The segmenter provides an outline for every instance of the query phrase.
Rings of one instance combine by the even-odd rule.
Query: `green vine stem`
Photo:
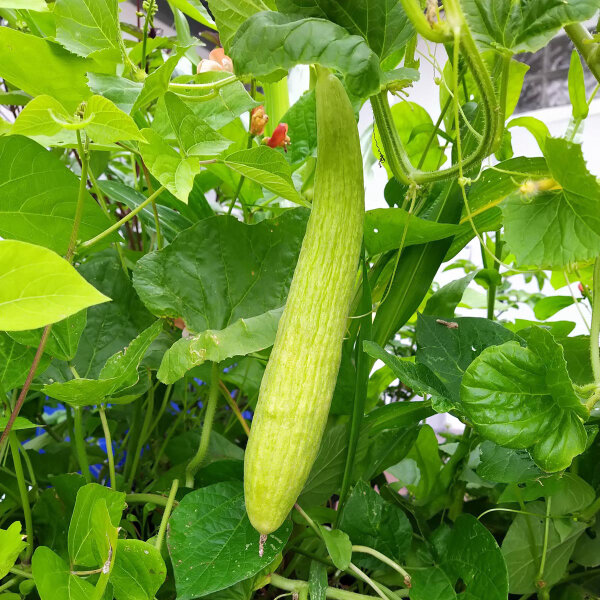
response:
[[[9,589],[19,581],[19,577],[14,577],[10,579],[4,584],[0,585],[0,592],[4,592],[4,591]]]
[[[289,108],[289,97],[287,76],[278,81],[273,83],[263,83],[263,89],[265,97],[265,111],[269,118],[267,123],[265,129],[267,135],[272,135],[275,128]]]
[[[488,285],[487,304],[487,319],[494,320],[495,316],[494,312],[496,297],[497,286],[496,281],[490,280]],[[501,232],[499,229],[495,234],[495,254],[496,260],[492,266],[496,273],[499,273],[502,250],[503,243],[501,240]],[[485,253],[483,257],[485,261]]]
[[[400,0],[402,7],[418,33],[427,40],[438,43],[444,43],[452,40],[452,36],[443,23],[439,23],[434,27],[427,19],[418,2],[414,0]]]
[[[171,489],[165,506],[158,533],[155,542],[155,548],[160,552],[164,538],[168,522],[174,503],[179,484],[179,480],[175,479],[172,483]]]
[[[135,208],[113,225],[93,238],[79,245],[79,249],[86,249],[97,243],[129,221],[148,205],[155,201],[158,196],[166,189],[163,185]]]
[[[19,449],[20,443],[17,438],[15,432],[10,432],[9,441],[13,462],[14,469],[17,481],[24,516],[27,539],[27,545],[24,557],[24,563],[28,564],[33,553],[33,547],[34,535],[32,514],[28,496],[28,492],[23,470]]]
[[[280,589],[299,594],[304,590],[308,590],[308,582],[288,579],[280,575],[274,573],[270,575],[272,585]],[[372,600],[372,596],[357,593],[331,587],[327,587],[325,591],[326,598],[334,600]],[[408,597],[408,591],[399,591],[394,594],[399,597]]]
[[[106,416],[104,405],[99,405],[98,408],[106,444],[108,464],[109,468],[110,486],[113,490],[116,490],[116,478],[115,465],[112,444],[112,439]]]
[[[220,375],[218,363],[213,362],[211,372],[211,380],[208,399],[206,407],[200,442],[195,456],[191,459],[186,468],[186,487],[190,488],[194,488],[194,476],[204,460],[207,452],[210,440],[220,387],[219,385]]]
[[[457,0],[445,0],[444,6],[454,39],[459,41],[463,57],[472,73],[475,82],[480,92],[484,122],[482,135],[475,150],[460,162],[446,169],[430,172],[417,170],[412,166],[396,130],[385,90],[371,98],[371,103],[390,169],[398,181],[405,184],[413,183],[423,184],[450,178],[478,164],[501,143],[504,117],[504,111],[498,102],[489,72],[477,48],[465,21],[463,13]],[[403,0],[401,4],[415,6],[413,0]],[[419,9],[417,14],[429,25]],[[453,38],[445,33],[443,42]],[[406,11],[412,21],[413,11]],[[420,34],[418,23],[412,23]]]
[[[146,53],[148,34],[149,27],[151,27],[153,23],[155,13],[157,8],[155,4],[155,0],[148,0],[144,7],[146,10],[146,12],[143,30],[142,47],[141,69],[145,72],[146,70],[147,58]]]
[[[91,476],[88,459],[86,451],[84,433],[83,435],[82,416],[82,408],[78,406],[74,406],[74,429],[75,439],[74,439],[77,458],[82,473],[87,483],[91,483]]]
[[[567,34],[574,44],[577,49],[584,59],[590,70],[598,82],[600,82],[600,44],[594,42],[591,35],[581,23],[575,23],[570,25],[566,25],[564,29]]]
[[[352,545],[352,552],[364,553],[368,554],[383,562],[399,573],[403,576],[406,587],[410,587],[411,583],[411,576],[406,570],[394,561],[378,551],[369,547],[360,545]]]
[[[175,91],[179,90],[202,91],[208,91],[217,90],[237,80],[237,76],[233,75],[217,81],[203,84],[175,82],[169,82],[168,86],[169,90]]]
[[[590,355],[594,380],[600,386],[600,357],[599,348],[600,326],[600,257],[597,257],[594,264],[593,283],[592,308],[592,316],[590,332]]]
[[[158,506],[166,507],[168,503],[169,497],[157,494],[147,493],[130,493],[125,495],[125,501],[129,504],[154,504]],[[175,501],[173,504],[177,504]]]
[[[537,576],[536,586],[545,585],[544,579],[544,575],[546,560],[548,548],[549,532],[550,520],[551,504],[552,498],[548,497],[546,500],[546,514],[542,552],[540,559],[540,564]]]

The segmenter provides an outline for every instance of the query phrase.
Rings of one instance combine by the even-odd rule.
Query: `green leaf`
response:
[[[0,137],[0,236],[38,244],[65,255],[69,244],[79,191],[79,180],[63,163],[57,156],[37,143],[22,136]],[[83,211],[78,237],[83,240],[90,239],[110,226],[110,222],[90,195],[86,193],[83,200]],[[115,238],[109,235],[109,242]]]
[[[219,38],[226,53],[230,52],[231,43],[235,34],[241,25],[252,15],[259,12],[268,11],[269,7],[261,0],[238,0],[232,3],[225,0],[209,0],[208,4],[216,22],[219,33]]]
[[[534,310],[535,317],[540,321],[544,321],[561,310],[575,303],[573,296],[548,296],[543,298],[542,298],[535,303]]]
[[[480,462],[477,468],[477,474],[488,481],[504,483],[519,483],[537,479],[544,475],[542,471],[535,464],[528,452],[524,450],[506,448],[498,445],[486,439],[480,446]]]
[[[133,119],[127,114],[118,108],[113,102],[99,95],[94,95],[87,101],[83,117],[85,119],[91,119],[90,123],[84,128],[94,142],[105,145],[124,140],[136,140],[145,141]]]
[[[160,587],[165,580],[167,572],[165,564],[159,551],[151,544],[140,540],[130,539],[118,539],[116,557],[110,578],[116,600],[152,600]]]
[[[422,420],[434,414],[429,402],[415,401],[410,402],[395,402],[378,407],[364,416],[364,427],[369,429],[372,435],[384,430],[389,429],[408,428],[418,423]],[[365,351],[372,356],[376,356],[370,352],[376,349],[371,346],[367,352],[367,344],[370,342],[365,342]]]
[[[454,587],[445,572],[437,566],[433,566],[420,570],[416,570],[411,573],[411,591],[410,589],[411,600],[456,600],[457,596]]]
[[[347,534],[339,529],[329,529],[323,526],[318,525],[329,555],[332,561],[337,568],[343,571],[348,569],[352,558],[352,544]]]
[[[223,482],[193,491],[184,497],[171,516],[168,534],[168,545],[175,576],[178,600],[189,600],[220,590],[256,574],[269,565],[282,550],[291,532],[291,524],[288,519],[276,532],[269,535],[265,543],[263,557],[259,556],[259,534],[252,526],[245,512],[243,486],[241,482]]]
[[[15,420],[13,424],[11,429],[15,431],[20,430],[36,429],[40,425],[33,423],[24,417],[19,416]],[[0,431],[4,431],[9,421],[9,416],[5,417],[0,417]]]
[[[508,595],[508,578],[507,567],[500,549],[491,533],[474,517],[468,514],[461,514],[456,521],[442,559],[442,566],[453,583],[461,579],[466,589],[465,599],[507,600]]]
[[[16,9],[25,10],[31,10],[36,11],[45,12],[49,10],[48,6],[44,0],[0,0],[0,8]]]
[[[127,113],[130,113],[143,87],[143,83],[112,75],[96,73],[88,73],[87,75],[89,86],[94,93],[104,97],[111,101],[121,110]]]
[[[485,348],[515,339],[516,335],[498,324],[486,319],[467,317],[456,318],[451,321],[459,326],[453,328],[441,323],[433,316],[419,315],[417,323],[417,362],[429,368],[445,385],[449,391],[452,399],[456,401],[460,399],[460,385],[464,372],[471,363]]]
[[[200,172],[200,166],[197,158],[189,157],[183,157],[166,142],[161,136],[151,129],[143,129],[142,133],[146,139],[146,143],[139,143],[139,148],[143,159],[153,176],[177,198],[187,204],[189,194],[193,186],[195,176]]]
[[[111,516],[108,511],[106,500],[100,497],[92,506],[92,518],[91,522],[93,542],[97,565],[101,566],[102,570],[96,584],[96,590],[105,588],[116,558],[117,543],[119,528],[111,523]]]
[[[41,95],[32,99],[19,114],[11,130],[12,135],[24,135],[34,139],[43,145],[59,145],[65,143],[76,144],[76,137],[74,132],[63,128],[54,118],[67,122],[73,118],[59,101],[48,95]]]
[[[86,57],[95,52],[107,51],[111,60],[119,60],[121,53],[121,38],[118,15],[119,11],[117,0],[108,0],[104,2],[97,2],[93,0],[56,0],[53,13],[56,19],[56,39],[67,49],[77,55]]]
[[[91,307],[87,311],[87,325],[83,332],[77,353],[73,363],[80,377],[97,378],[106,361],[114,354],[120,351],[130,343],[133,339],[156,320],[145,308],[132,286],[128,275],[124,272],[117,254],[114,250],[108,250],[93,255],[79,267],[83,276],[102,292],[112,298],[112,302]]]
[[[545,46],[564,25],[589,19],[594,16],[598,8],[597,2],[593,0],[498,0],[490,3],[480,0],[464,0],[462,8],[477,43],[483,47],[511,54],[522,52],[535,52]]]
[[[162,96],[167,91],[171,76],[185,50],[180,48],[177,53],[171,56],[159,67],[145,78],[142,89],[133,106],[130,113],[134,113],[139,109],[144,109],[152,102]]]
[[[326,590],[328,586],[328,578],[326,566],[322,563],[315,560],[311,560],[309,571],[308,589],[310,600],[326,600]]]
[[[586,567],[597,567],[600,563],[600,520],[596,519],[594,525],[586,529],[585,533],[579,537],[571,558],[576,563]]]
[[[293,166],[316,154],[317,142],[316,115],[315,93],[311,90],[303,94],[288,110],[281,119],[281,122],[288,124],[288,134],[291,140],[291,143],[285,156]]]
[[[230,325],[221,330],[206,330],[197,335],[179,340],[166,352],[162,360],[157,376],[163,383],[173,383],[185,375],[188,370],[207,361],[220,362],[228,358],[245,355],[265,349],[273,345],[283,308],[278,308],[247,319],[241,318]]]
[[[381,360],[390,367],[399,380],[416,393],[423,396],[429,395],[442,399],[448,396],[448,391],[444,385],[432,371],[426,366],[422,364],[417,364],[409,359],[402,359],[387,352],[382,348],[373,342],[367,341],[363,344],[365,352],[374,358]]]
[[[545,329],[535,327],[528,330],[526,349],[513,340],[484,350],[467,369],[463,378],[461,390],[461,403],[465,413],[478,433],[500,445],[513,448],[530,448],[535,462],[546,471],[553,472],[568,467],[573,458],[585,450],[587,437],[581,418],[587,418],[588,412],[575,393],[568,375],[562,349]]]
[[[97,567],[97,558],[95,552],[96,547],[93,534],[94,513],[93,508],[99,500],[105,502],[112,525],[118,527],[125,504],[125,493],[117,492],[98,484],[92,483],[79,488],[77,495],[69,529],[68,538],[69,555],[72,563],[84,567]]]
[[[98,181],[99,188],[112,202],[119,202],[125,205],[132,210],[136,208],[147,199],[142,193],[118,181],[107,181]],[[159,217],[161,234],[167,242],[172,242],[175,237],[185,229],[193,225],[193,222],[185,216],[169,207],[157,204],[157,209]],[[152,206],[146,206],[138,215],[144,226],[144,230],[155,233],[156,225]]]
[[[508,570],[510,583],[509,592],[515,594],[535,593],[537,589],[535,584],[538,578],[539,562],[545,537],[545,519],[541,518],[545,513],[544,502],[526,504],[526,511],[539,514],[540,518],[528,515],[517,515],[509,528],[502,544],[502,550]],[[563,576],[576,543],[586,528],[586,523],[571,521],[562,521],[551,519],[548,530],[545,567],[543,576],[546,586],[550,587],[557,583]]]
[[[32,561],[32,570],[37,589],[41,600],[55,600],[59,598],[66,600],[90,600],[94,593],[94,586],[86,580],[72,574],[69,565],[49,548],[41,545],[35,551]]]
[[[418,437],[414,445],[402,461],[388,469],[388,472],[398,479],[397,487],[406,487],[415,498],[417,506],[426,504],[430,497],[439,494],[439,476],[442,465],[438,449],[438,442],[434,431],[428,424],[420,428]]]
[[[169,0],[170,4],[171,4],[196,21],[212,29],[215,29],[214,22],[206,9],[199,0]],[[211,3],[211,9],[212,7],[212,1]],[[220,27],[219,32],[220,34]]]
[[[405,150],[412,164],[417,167],[423,158],[424,152],[426,154],[421,168],[425,170],[437,170],[445,161],[444,149],[440,146],[438,138],[435,134],[431,142],[431,137],[434,132],[434,125],[431,117],[427,111],[418,104],[412,102],[404,101],[391,105],[391,111],[394,124]],[[372,145],[374,155],[378,157],[381,151],[382,156],[386,158],[377,126],[375,124]],[[390,177],[393,177],[388,164],[389,160],[385,160],[383,164]]]
[[[230,146],[232,142],[214,130],[194,114],[180,98],[171,92],[167,92],[164,97],[165,104],[170,121],[179,143],[180,148],[186,155],[206,157],[219,154]]]
[[[361,36],[365,39],[370,47],[382,60],[391,54],[402,49],[413,35],[414,31],[400,3],[383,0],[369,0],[355,3],[350,10],[335,0],[277,0],[278,11],[290,14],[327,19],[343,27],[353,34]]]
[[[0,32],[0,76],[15,86],[33,96],[47,94],[58,100],[70,111],[74,112],[81,101],[91,96],[86,79],[86,71],[97,70],[91,60],[83,59],[70,53],[59,45],[36,36],[23,33],[9,27],[1,27]]]
[[[14,521],[7,529],[0,529],[0,579],[4,578],[9,573],[9,569],[13,567],[20,553],[27,545],[23,540],[23,536],[21,533],[21,525],[18,521]]]
[[[234,171],[258,183],[282,198],[289,200],[297,204],[306,205],[305,201],[300,197],[293,184],[289,165],[280,152],[267,146],[262,145],[257,147],[232,153],[222,159],[224,164]]]
[[[597,209],[597,199],[600,193],[600,185],[587,168],[582,153],[581,146],[559,138],[548,138],[545,143],[544,151],[549,170],[562,189],[534,192],[532,196],[519,193],[512,194],[502,206],[505,225],[505,239],[520,265],[534,265],[541,268],[562,268],[571,263],[588,261],[600,254],[600,214]]]
[[[231,46],[230,53],[238,76],[254,75],[264,81],[277,81],[287,74],[287,70],[297,64],[307,64],[318,63],[326,67],[336,68],[343,73],[349,91],[360,97],[366,97],[378,92],[380,84],[380,74],[377,55],[371,51],[362,38],[351,35],[343,28],[327,20],[311,18],[297,20],[293,17],[275,12],[262,12],[252,16],[240,26]],[[256,52],[256,48],[261,48],[261,52]]]
[[[408,519],[402,510],[397,506],[384,501],[380,495],[367,483],[359,480],[354,487],[344,506],[339,524],[340,528],[349,535],[353,545],[361,545],[370,547],[380,552],[398,563],[402,563],[411,547],[412,537],[412,528]],[[360,559],[367,568],[376,568],[382,565],[377,559],[361,554]]]
[[[526,116],[524,117],[518,117],[512,120],[506,125],[507,129],[517,126],[523,127],[531,133],[535,139],[541,151],[543,152],[545,144],[546,138],[550,137],[549,129],[545,123],[534,117]]]
[[[403,247],[420,244],[451,237],[460,231],[460,226],[426,220],[410,214],[402,208],[381,208],[367,211],[365,215],[364,234],[365,245],[370,255],[375,255],[399,248],[403,243]]]
[[[563,349],[569,375],[572,381],[578,385],[585,385],[593,382],[593,373],[591,365],[590,348],[589,336],[575,336],[566,338],[559,340]]]
[[[568,77],[568,84],[569,96],[572,106],[572,115],[574,119],[585,119],[589,111],[589,107],[587,102],[583,68],[579,54],[574,48],[571,55]]]
[[[5,391],[9,391],[22,385],[26,379],[33,362],[36,353],[37,345],[30,347],[18,343],[6,333],[0,331],[0,384]],[[44,371],[50,362],[49,357],[43,356],[36,371],[37,374]]]
[[[97,379],[76,378],[63,383],[57,382],[44,386],[43,391],[50,396],[73,406],[88,406],[108,401],[107,397],[113,394],[124,391],[138,383],[138,367],[150,345],[161,331],[163,326],[162,321],[158,320],[132,341],[128,348],[114,355],[108,359]],[[118,403],[118,399],[109,400]]]
[[[255,225],[246,225],[234,218],[225,215],[203,220],[180,234],[172,244],[162,250],[148,254],[138,261],[134,275],[134,286],[149,309],[157,316],[182,317],[191,332],[196,333],[209,329],[222,330],[243,318],[254,317],[284,305],[306,225],[307,211],[299,209],[285,212],[279,219],[264,220]]]
[[[0,279],[2,283],[0,290],[0,330],[23,330],[36,328],[58,321],[87,307],[110,300],[85,281],[65,259],[48,249],[23,242],[3,239],[0,243]]]
[[[429,315],[436,316],[443,319],[453,319],[455,310],[461,301],[465,291],[477,273],[473,272],[463,277],[453,281],[438,289],[428,300],[423,311],[423,315]]]

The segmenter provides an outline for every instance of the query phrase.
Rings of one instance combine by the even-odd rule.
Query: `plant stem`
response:
[[[109,468],[110,486],[113,490],[116,490],[116,476],[111,434],[106,417],[104,405],[99,405],[98,408],[106,443],[108,464]]]
[[[146,410],[140,433],[135,450],[132,466],[129,475],[126,486],[127,491],[133,489],[133,484],[139,464],[143,447],[147,439],[150,424],[152,420],[154,409],[154,387],[150,380],[150,390],[149,388],[145,410]],[[150,372],[147,376],[151,379]]]
[[[220,80],[204,84],[189,83],[169,82],[168,86],[170,90],[193,90],[205,91],[216,90],[237,80],[237,76],[233,75]]]
[[[10,433],[14,423],[19,413],[24,402],[45,348],[52,325],[50,324],[44,328],[36,353],[25,382],[15,405],[12,409],[12,411],[6,426],[0,437],[0,452],[1,452],[4,444]]]
[[[287,579],[276,573],[272,573],[270,577],[271,579],[271,584],[276,587],[287,591],[299,593],[303,590],[308,590],[308,583],[304,581]],[[373,597],[332,587],[327,587],[325,592],[326,597],[335,600],[372,600]],[[401,592],[396,595],[407,597],[408,594]]]
[[[5,583],[1,585],[0,586],[0,592],[2,592],[8,589],[14,585],[19,581],[19,577],[14,577],[10,579]]]
[[[213,362],[211,372],[211,381],[208,400],[207,402],[202,431],[199,446],[195,456],[189,462],[186,469],[186,487],[190,488],[194,488],[194,476],[204,460],[207,452],[210,440],[220,387],[219,384],[220,375],[218,363]]]
[[[537,582],[543,582],[544,573],[547,553],[548,548],[549,530],[550,522],[551,502],[552,498],[548,497],[546,500],[546,515],[543,541],[542,552],[539,569],[538,571]]]
[[[438,43],[444,43],[450,41],[451,37],[448,32],[444,24],[438,24],[435,30],[425,16],[418,1],[414,0],[399,0],[404,10],[404,11],[418,33],[427,40]]]
[[[80,246],[81,249],[85,249],[95,244],[118,229],[134,217],[149,204],[153,202],[164,190],[164,186],[162,186],[153,193],[145,200],[116,223],[90,240],[83,242]]]
[[[352,552],[364,553],[368,554],[374,557],[383,562],[395,570],[403,576],[406,584],[409,588],[411,578],[408,572],[394,561],[385,555],[381,553],[376,550],[366,546],[358,545],[352,545]]]
[[[228,389],[222,380],[218,381],[221,388],[222,394],[239,422],[247,435],[251,434],[250,433],[250,429],[240,410]]]
[[[497,286],[494,280],[490,280],[488,289],[487,300],[487,318],[491,320],[495,318],[494,312],[496,297]],[[499,274],[501,256],[502,250],[501,231],[497,230],[495,234],[495,255],[497,259],[494,263],[492,267]],[[485,262],[485,253],[483,256]]]
[[[167,525],[174,503],[179,484],[179,480],[175,479],[172,484],[170,492],[161,521],[155,544],[155,548],[160,551],[166,530]]]
[[[263,83],[263,89],[265,97],[265,111],[269,118],[265,128],[266,134],[270,136],[282,118],[289,108],[289,97],[287,76],[278,81],[271,83]]]
[[[148,493],[130,493],[126,495],[125,499],[127,503],[143,504],[150,503],[160,506],[166,507],[168,502],[168,497],[163,495]]]
[[[563,26],[565,31],[574,44],[577,49],[584,59],[588,67],[598,82],[600,82],[600,44],[592,42],[592,37],[585,27],[580,23]]]
[[[32,573],[16,567],[11,567],[8,571],[23,578],[29,579],[33,579],[33,577]]]
[[[26,564],[30,561],[33,551],[34,534],[31,508],[29,502],[27,486],[25,480],[19,449],[20,443],[17,438],[15,432],[10,432],[9,441],[13,462],[14,469],[16,477],[24,516],[27,539],[27,545],[24,557],[24,561]]]
[[[76,130],[79,157],[81,162],[81,175],[79,187],[78,198],[70,240],[66,256],[66,260],[71,263],[73,258],[77,242],[77,238],[83,214],[83,209],[85,197],[87,193],[87,181],[89,160],[88,155],[82,144],[80,131]]]
[[[156,233],[156,237],[157,249],[162,249],[162,237],[160,225],[160,220],[157,205],[153,199],[152,206],[154,217]],[[151,194],[154,192],[151,179],[150,174],[143,160],[140,155],[140,161],[141,165],[144,175],[149,193]]]
[[[78,462],[82,473],[87,483],[91,483],[91,475],[86,450],[82,424],[82,411],[81,407],[77,406],[74,409],[74,425],[75,445]]]
[[[599,348],[600,326],[600,257],[597,257],[594,266],[593,281],[592,304],[592,318],[590,332],[590,353],[593,375],[596,383],[600,385],[600,357]]]
[[[149,25],[152,18],[152,10],[154,6],[153,0],[148,7],[148,11],[146,12],[143,30],[142,47],[141,69],[145,72],[147,62],[146,53],[148,34]]]

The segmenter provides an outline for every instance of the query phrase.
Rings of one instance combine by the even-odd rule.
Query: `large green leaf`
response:
[[[513,449],[500,446],[489,440],[485,440],[480,447],[480,462],[477,468],[477,473],[483,478],[489,481],[507,483],[519,483],[537,479],[543,476],[543,472],[537,467],[528,452],[522,449]]]
[[[87,73],[89,85],[93,92],[110,100],[119,108],[125,112],[130,113],[132,108],[141,92],[143,85],[141,82],[134,81],[121,77],[113,75],[94,73]]]
[[[110,578],[116,600],[152,600],[165,579],[167,573],[165,564],[159,551],[151,544],[141,540],[131,539],[118,539],[116,557]]]
[[[203,220],[180,234],[172,244],[162,250],[148,254],[138,261],[134,275],[134,286],[147,307],[156,315],[184,319],[189,330],[197,333],[210,329],[221,330],[242,318],[251,318],[284,305],[306,224],[306,210],[286,211],[279,219],[263,221],[255,225],[245,225],[233,217],[221,216]]]
[[[370,255],[374,255],[398,248],[402,245],[406,247],[411,245],[420,244],[451,237],[461,230],[457,225],[426,220],[410,214],[402,208],[381,208],[367,211],[365,215],[364,234],[365,245]]]
[[[411,600],[456,600],[457,596],[453,586],[449,578],[443,570],[435,565],[421,570],[416,570],[411,573]]]
[[[451,320],[458,326],[449,326],[434,316],[424,315],[419,315],[417,325],[417,362],[427,367],[445,384],[454,400],[458,400],[460,395],[460,385],[464,372],[474,359],[487,347],[515,339],[515,334],[498,324],[482,318],[464,317]]]
[[[137,383],[138,379],[138,367],[150,345],[162,330],[162,323],[160,319],[148,328],[132,341],[129,347],[109,358],[99,375],[99,379],[91,379],[77,378],[63,383],[57,382],[44,386],[43,391],[50,396],[75,406],[87,406],[106,402],[108,396],[124,391]],[[112,402],[119,402],[115,398]]]
[[[568,375],[562,349],[549,332],[541,328],[535,327],[528,331],[526,348],[515,341],[510,341],[498,346],[489,347],[480,354],[467,369],[462,380],[461,393],[461,403],[465,413],[478,433],[500,445],[512,448],[531,448],[532,455],[537,464],[545,470],[552,472],[567,468],[574,457],[583,452],[586,446],[587,435],[581,419],[588,417],[588,411],[576,395]]]
[[[587,169],[582,153],[581,146],[559,138],[547,138],[544,149],[545,158],[552,176],[561,188],[527,194],[517,192],[510,196],[502,206],[505,225],[505,235],[508,246],[515,254],[519,264],[548,268],[562,268],[571,263],[589,260],[600,254],[600,212],[597,207],[600,194],[600,185],[596,179]]]
[[[0,242],[0,330],[26,330],[44,326],[61,320],[87,307],[111,300],[96,290],[64,259],[49,249],[19,241],[5,240]]]
[[[90,600],[94,594],[94,585],[82,578],[72,574],[68,564],[48,547],[40,546],[35,551],[32,561],[32,571],[37,590],[42,600],[54,600],[58,598],[66,600]]]
[[[74,111],[82,100],[87,99],[91,94],[86,81],[86,73],[95,69],[92,61],[75,56],[57,44],[33,35],[26,34],[9,27],[0,27],[0,76],[31,95],[47,94],[52,96],[63,103],[69,111]]]
[[[367,546],[377,550],[398,563],[402,563],[411,546],[412,528],[408,519],[402,510],[398,506],[385,502],[377,492],[368,484],[363,481],[359,481],[355,485],[344,506],[342,516],[338,527],[348,534],[353,544]],[[382,563],[371,557],[356,556],[356,560],[360,561],[366,568],[375,568]]]
[[[252,16],[240,27],[233,41],[230,53],[234,63],[235,71],[238,76],[253,75],[267,81],[275,81],[287,74],[287,70],[297,64],[307,64],[318,63],[324,66],[336,68],[344,74],[347,87],[353,94],[363,97],[369,96],[379,91],[380,77],[378,57],[359,36],[350,35],[344,28],[324,19],[308,18],[297,20],[293,17],[275,12],[263,12]]]
[[[118,527],[125,504],[125,493],[116,491],[97,484],[92,483],[79,488],[77,495],[69,529],[68,540],[69,556],[73,564],[88,567],[93,567],[97,566],[96,544],[93,533],[94,507],[99,500],[105,503],[112,525]]]
[[[169,0],[170,4],[177,8],[185,14],[200,23],[214,29],[214,23],[210,15],[200,0]]]
[[[8,573],[9,569],[13,567],[20,553],[28,545],[23,540],[23,536],[21,533],[21,525],[18,521],[14,521],[7,529],[0,529],[0,579],[4,578]]]
[[[457,519],[442,557],[442,566],[453,583],[460,579],[466,589],[464,596],[465,600],[475,600],[481,598],[488,600],[506,600],[508,596],[508,572],[502,553],[491,533],[473,516],[469,514],[461,514]]]
[[[95,0],[56,0],[54,8],[54,15],[56,19],[56,39],[66,48],[77,55],[86,57],[95,52],[103,51],[112,60],[118,60],[121,54],[121,38],[118,15],[119,11],[117,0],[106,0],[99,2]]]
[[[21,385],[25,382],[36,353],[37,345],[30,347],[18,343],[5,332],[0,332],[0,385],[5,391],[9,391]],[[43,356],[35,373],[41,373],[49,365],[49,356]]]
[[[176,197],[183,202],[187,203],[189,194],[193,186],[194,178],[201,169],[197,158],[183,156],[170,146],[161,136],[151,129],[143,129],[142,133],[146,139],[146,143],[139,143],[140,153],[152,175]]]
[[[79,190],[79,180],[63,163],[57,156],[37,143],[22,136],[0,136],[0,236],[34,243],[51,249],[60,254],[66,254],[69,243],[75,215]],[[83,197],[83,210],[78,237],[82,240],[90,239],[110,226],[110,222],[88,193]]]
[[[232,153],[223,158],[223,163],[231,169],[252,180],[281,197],[301,205],[305,204],[296,190],[293,184],[289,165],[280,152],[267,146],[262,145],[257,147]]]
[[[316,153],[317,143],[316,112],[315,92],[312,90],[303,94],[288,110],[281,119],[281,122],[288,124],[288,134],[291,140],[291,143],[285,156],[288,161],[293,165],[301,162]]]
[[[566,24],[583,21],[593,17],[598,9],[597,0],[495,0],[491,2],[484,0],[463,0],[462,7],[469,25],[477,42],[484,48],[490,48],[511,54],[519,52],[534,52],[545,46],[552,37]]]
[[[142,89],[137,97],[131,110],[132,113],[139,109],[146,108],[150,103],[164,95],[167,90],[173,72],[183,53],[181,48],[177,53],[172,55],[159,67],[145,78]]]
[[[270,535],[264,545],[264,553],[259,556],[259,534],[251,525],[245,510],[242,482],[223,482],[193,491],[184,497],[171,516],[168,534],[168,545],[175,575],[178,600],[189,600],[220,590],[256,574],[269,565],[282,550],[291,532],[291,524],[288,520],[275,532]]]
[[[209,0],[208,3],[211,11],[215,18],[219,33],[219,38],[226,53],[229,53],[232,40],[239,27],[251,16],[256,13],[269,10],[269,7],[261,0],[236,0],[234,3],[227,0]]]
[[[400,3],[395,0],[361,0],[353,2],[351,10],[337,0],[277,0],[277,7],[281,12],[308,17],[317,17],[330,20],[347,29],[350,33],[362,36],[367,42],[370,47],[382,60],[392,53],[402,49],[414,33],[413,28],[405,14]]]
[[[545,503],[535,502],[526,505],[526,512],[541,516],[537,517],[527,514],[517,516],[510,526],[502,544],[502,551],[508,568],[511,594],[525,594],[537,592],[536,582],[538,578],[540,557],[545,546],[545,567],[542,577],[547,586],[552,586],[563,577],[578,538],[583,534],[587,524],[580,521],[551,519],[548,525],[548,537],[545,536],[546,521],[543,517],[545,513]]]
[[[183,377],[188,370],[207,361],[219,362],[234,356],[245,355],[265,349],[273,345],[283,308],[278,308],[247,319],[241,318],[230,325],[221,330],[206,330],[194,336],[183,338],[175,343],[164,355],[157,376],[163,382],[169,384]]]
[[[233,142],[214,130],[198,117],[194,113],[181,99],[172,92],[167,92],[164,97],[165,104],[171,125],[176,135],[181,151],[187,155],[198,156],[215,156],[228,148]]]

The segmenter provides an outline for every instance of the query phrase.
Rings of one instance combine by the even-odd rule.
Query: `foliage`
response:
[[[599,0],[168,0],[177,35],[165,36],[155,27],[156,0],[144,0],[137,24],[123,23],[118,0],[0,0],[0,600],[249,600],[283,595],[312,600],[583,600],[600,596],[600,196],[598,174],[589,172],[578,135],[587,122],[592,97],[585,92],[589,74],[600,78],[599,37],[584,29],[600,10]],[[311,223],[321,224],[341,247],[355,234],[362,257],[357,270],[333,262],[333,243],[316,245],[303,286],[292,302],[301,308],[338,272],[353,286],[350,319],[334,314],[319,328],[312,311],[290,328],[315,334],[314,344],[284,348],[297,374],[289,386],[301,390],[306,364],[314,377],[342,346],[339,372],[317,388],[336,387],[320,446],[315,393],[286,417],[276,417],[267,448],[312,448],[276,458],[287,465],[286,478],[310,473],[295,505],[266,539],[253,528],[244,507],[244,456],[260,388],[291,284],[313,205]],[[573,116],[563,136],[530,115],[507,120],[516,108],[527,67],[512,57],[524,52],[539,52],[564,28],[577,49],[562,59],[571,66],[566,84]],[[356,140],[353,176],[362,180],[353,114],[374,114],[375,124],[360,137],[365,170],[378,161],[389,179],[381,198],[367,185],[366,196],[380,207],[365,212],[364,229],[347,230],[343,201],[350,178],[337,165],[349,165],[348,139]],[[332,151],[320,153],[315,75],[330,70],[344,99],[347,94],[349,123],[337,133],[335,106],[325,111]],[[411,94],[421,61],[434,60],[441,109],[431,114]],[[513,156],[510,131],[525,126],[539,145],[539,157]],[[287,76],[293,66],[310,72],[309,88],[290,106]],[[590,331],[583,335],[562,315],[569,306],[581,311]],[[450,415],[463,423],[457,430],[439,429],[436,415]],[[225,52],[194,64],[219,39]],[[426,39],[437,51],[418,57],[417,40]],[[465,260],[468,243],[481,248],[481,261]],[[262,105],[270,120],[265,129],[251,112]],[[300,414],[307,434],[289,444]],[[332,320],[340,318],[340,332],[332,342]],[[191,35],[191,22],[204,28],[199,38]],[[328,187],[327,204],[312,203]],[[532,319],[511,317],[526,308]],[[278,485],[279,472],[270,472],[271,485]],[[404,100],[390,106],[390,92]]]

